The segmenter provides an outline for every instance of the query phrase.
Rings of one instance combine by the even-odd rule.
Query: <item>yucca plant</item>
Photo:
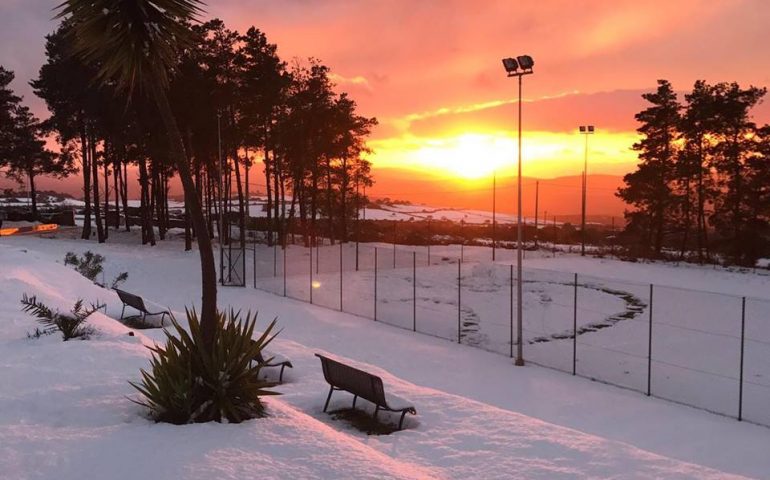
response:
[[[211,351],[204,344],[199,321],[196,311],[187,310],[186,314],[189,325],[189,332],[179,325],[176,319],[172,318],[173,332],[166,329],[167,342],[165,346],[148,347],[153,352],[150,371],[142,370],[142,382],[131,384],[142,394],[143,399],[133,401],[148,408],[157,421],[179,424],[199,423],[212,421],[238,423],[248,419],[264,416],[265,408],[259,397],[279,394],[268,389],[276,384],[259,379],[260,366],[253,361],[276,334],[271,335],[276,322],[272,321],[257,340],[252,339],[257,317],[249,313],[241,320],[240,313],[232,310],[227,314],[218,311],[216,333]]]
[[[78,299],[70,311],[70,314],[63,314],[57,311],[53,311],[50,307],[37,300],[36,296],[29,297],[24,293],[21,302],[23,306],[22,310],[26,313],[32,314],[44,327],[42,330],[38,329],[30,337],[38,338],[42,335],[50,334],[58,330],[62,333],[63,339],[65,341],[75,338],[86,339],[96,331],[92,327],[86,324],[87,318],[104,306],[99,304],[93,304],[88,308],[84,307],[82,299]]]

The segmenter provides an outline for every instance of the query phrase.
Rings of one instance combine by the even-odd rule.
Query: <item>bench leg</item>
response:
[[[375,411],[373,417],[376,421],[378,414],[380,408],[378,404],[375,409]]]
[[[407,411],[405,410],[403,411],[402,411],[399,423],[398,428],[400,431],[402,428],[403,423],[406,413],[407,415]]]
[[[354,396],[353,402],[352,404],[352,408],[354,409],[356,405],[357,397],[359,396],[355,395]]]
[[[282,381],[284,370],[286,365],[282,363],[279,375],[279,383],[282,383]]]
[[[323,411],[324,412],[326,412],[333,392],[334,391],[334,387],[332,386],[330,389]]]
[[[125,308],[125,306],[126,308],[125,303],[122,308],[120,319],[122,320],[124,317]]]

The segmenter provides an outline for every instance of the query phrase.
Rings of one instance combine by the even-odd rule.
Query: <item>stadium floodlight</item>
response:
[[[504,67],[507,73],[511,74],[516,72],[518,69],[518,64],[516,59],[512,58],[504,58],[502,61]]]
[[[521,68],[522,69],[526,71],[531,71],[534,65],[534,62],[531,56],[527,55],[522,55],[524,56],[518,56],[517,59],[518,63]]]
[[[502,60],[505,69],[508,77],[518,77],[518,160],[517,164],[518,170],[517,182],[518,208],[517,235],[517,346],[515,365],[524,366],[523,349],[523,295],[522,288],[523,280],[522,257],[523,244],[522,223],[522,76],[533,73],[534,60],[528,55],[522,55],[515,58],[510,57]]]

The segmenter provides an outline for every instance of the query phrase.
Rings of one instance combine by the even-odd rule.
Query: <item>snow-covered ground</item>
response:
[[[528,358],[540,364],[634,390],[770,426],[770,326],[770,304],[767,275],[741,273],[733,270],[655,264],[637,264],[567,255],[548,257],[546,252],[527,252],[523,291],[523,334]],[[458,246],[433,247],[429,260],[426,247],[360,245],[357,266],[355,244],[308,249],[291,245],[284,260],[281,250],[258,246],[256,250],[256,285],[260,289],[507,355],[518,338],[514,334],[515,275],[512,250],[498,250],[497,263],[489,262],[489,249],[471,246],[463,250],[464,263],[458,265]],[[247,260],[246,276],[252,284],[252,260]],[[741,331],[745,348],[741,358]]]
[[[506,357],[251,289],[221,288],[220,305],[257,310],[265,323],[276,315],[283,330],[273,349],[291,358],[295,366],[281,390],[285,395],[267,400],[272,416],[238,425],[196,425],[183,427],[153,424],[125,397],[135,395],[127,381],[137,379],[139,369],[148,366],[148,353],[144,346],[163,338],[158,330],[144,330],[129,338],[126,327],[99,313],[92,322],[102,333],[90,341],[62,342],[54,336],[29,341],[25,333],[34,329],[34,321],[18,309],[21,293],[35,294],[59,308],[67,308],[77,298],[106,301],[108,316],[118,317],[121,305],[113,293],[95,286],[61,263],[65,252],[90,250],[106,255],[106,279],[128,270],[126,289],[179,311],[199,298],[196,253],[184,253],[180,242],[162,242],[156,248],[139,247],[133,235],[117,234],[105,245],[60,238],[12,237],[0,239],[0,409],[0,471],[9,478],[427,478],[723,478],[733,474],[770,479],[770,430],[538,367],[514,368]],[[387,436],[369,436],[321,412],[327,389],[313,352],[327,352],[382,376],[389,391],[414,403],[419,416],[408,419],[406,430]],[[688,279],[709,276],[714,290],[731,274],[756,291],[766,277],[691,269]],[[643,265],[635,280],[657,277],[673,268]],[[470,276],[485,279],[489,288],[496,288],[495,273],[480,265]],[[596,274],[584,260],[563,259],[566,271],[578,270],[572,264]],[[451,284],[451,264],[430,267]],[[560,269],[549,260],[528,258],[528,265]],[[342,408],[351,400],[340,392],[332,403]],[[622,264],[605,266],[622,277]]]

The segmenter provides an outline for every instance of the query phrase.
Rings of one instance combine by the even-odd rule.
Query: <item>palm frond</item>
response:
[[[204,4],[199,0],[66,0],[55,8],[59,11],[57,18],[68,18],[73,24],[72,32],[75,53],[98,69],[99,78],[105,83],[114,82],[118,88],[131,92],[138,86],[167,89],[169,82],[169,72],[176,64],[178,50],[188,44],[191,38],[188,24],[197,20]]]

